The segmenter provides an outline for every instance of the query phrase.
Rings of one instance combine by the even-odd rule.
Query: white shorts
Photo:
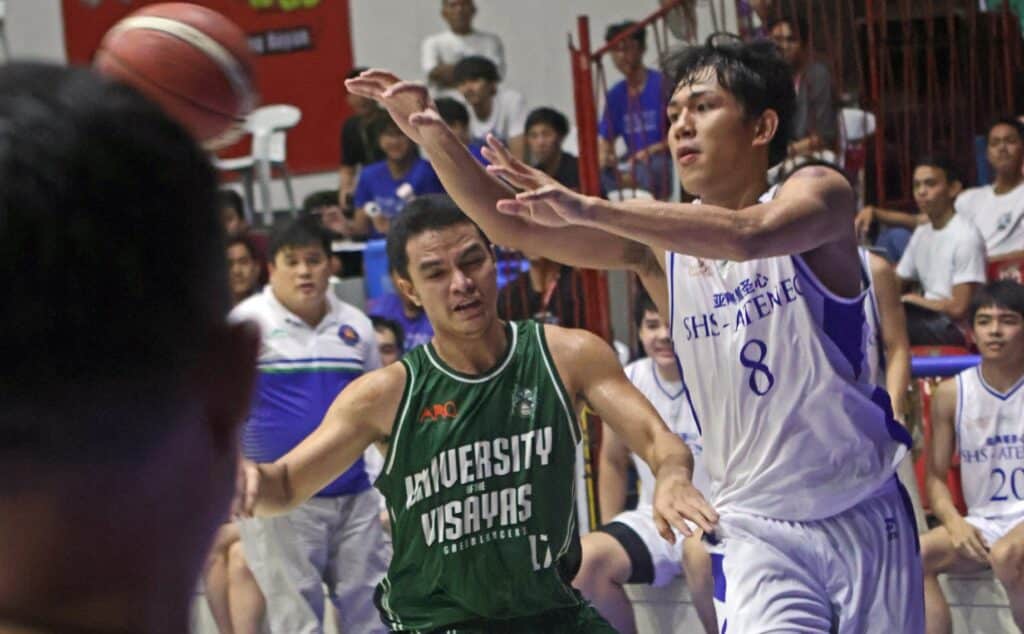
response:
[[[1011,530],[1018,525],[1024,522],[1024,514],[1014,516],[987,518],[969,515],[965,516],[965,520],[980,531],[988,547],[991,548],[995,542],[1002,538]]]
[[[644,583],[657,587],[665,585],[682,574],[682,561],[683,535],[674,529],[676,540],[674,544],[669,544],[658,532],[655,526],[651,507],[641,507],[635,510],[626,511],[615,516],[611,522],[599,530],[611,535],[622,545],[630,559],[632,570],[628,583]],[[624,532],[621,527],[612,526],[616,523],[626,527],[633,535]]]
[[[705,537],[712,560],[715,604],[721,631],[754,634],[767,632],[856,634],[875,633],[923,634],[924,630],[923,582],[916,526],[905,489],[894,478],[872,497],[833,517],[818,521],[794,522],[736,513],[721,515],[716,535]]]

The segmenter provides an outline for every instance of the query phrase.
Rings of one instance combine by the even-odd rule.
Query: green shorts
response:
[[[428,634],[614,634],[618,632],[588,603],[582,602],[578,606],[554,610],[535,615],[505,620],[484,620],[454,624],[432,630]]]

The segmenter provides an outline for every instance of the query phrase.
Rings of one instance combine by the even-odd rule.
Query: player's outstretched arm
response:
[[[932,437],[927,460],[926,488],[932,511],[950,534],[954,546],[961,555],[982,564],[988,564],[987,547],[979,531],[965,520],[956,508],[947,483],[947,478],[955,445],[955,414],[957,407],[957,381],[948,379],[937,387],[932,399]]]
[[[647,462],[655,476],[654,518],[660,534],[668,541],[675,541],[670,525],[688,537],[693,533],[683,520],[689,520],[710,533],[719,517],[692,483],[693,457],[685,443],[668,429],[653,406],[626,377],[613,351],[603,340],[586,331],[546,326],[545,332],[557,367],[570,393],[584,400],[619,436],[628,448]]]
[[[337,397],[317,429],[287,454],[273,463],[259,464],[247,461],[243,464],[238,513],[243,516],[265,516],[282,514],[307,500],[355,463],[372,443],[388,440],[404,387],[406,373],[404,364],[396,363],[362,376],[343,390]]]
[[[911,374],[910,363],[910,347],[907,329],[905,312],[901,301],[900,284],[892,266],[882,257],[872,253],[868,257],[877,300],[886,361],[886,388],[891,398],[893,409],[898,420],[905,423],[907,393],[910,383]]]

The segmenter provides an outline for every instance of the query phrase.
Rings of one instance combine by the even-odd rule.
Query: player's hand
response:
[[[386,70],[370,69],[362,73],[357,77],[345,80],[345,86],[349,92],[374,100],[387,110],[396,123],[408,137],[418,144],[422,143],[417,127],[410,123],[410,117],[416,113],[435,109],[434,104],[425,85],[417,82],[404,82],[396,75]]]
[[[513,187],[520,190],[534,190],[549,185],[554,185],[558,182],[552,177],[544,172],[528,165],[513,155],[504,143],[489,133],[486,139],[486,146],[482,148],[482,155],[491,163],[487,167],[488,172],[504,180]]]
[[[988,548],[979,530],[962,518],[958,518],[946,528],[950,535],[952,543],[957,552],[966,557],[981,564],[989,565]]]
[[[859,241],[864,242],[866,239],[872,223],[874,219],[874,207],[870,206],[866,206],[859,211],[854,220],[856,234]]]
[[[678,467],[664,467],[657,473],[653,505],[655,525],[660,535],[670,543],[676,542],[672,526],[687,538],[694,533],[684,520],[690,520],[706,533],[714,533],[714,526],[718,521],[718,515],[697,489],[693,485],[686,471]]]
[[[248,518],[253,517],[256,503],[260,495],[261,474],[257,464],[249,459],[240,458],[238,466],[236,480],[236,491],[232,506],[232,513],[233,517]]]
[[[524,217],[547,226],[561,226],[583,224],[587,218],[591,204],[590,198],[569,189],[555,182],[533,190],[518,193],[515,199],[505,199],[498,202],[497,207],[498,211],[505,214]]]

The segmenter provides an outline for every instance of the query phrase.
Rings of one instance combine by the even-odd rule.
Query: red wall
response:
[[[261,104],[290,103],[302,109],[302,121],[288,133],[288,163],[294,172],[334,170],[339,163],[339,136],[341,121],[350,113],[344,101],[342,80],[352,66],[352,55],[348,0],[196,0],[195,3],[217,10],[241,26],[251,38],[269,31],[295,30],[309,35],[309,49],[286,52],[256,52],[257,82]],[[148,0],[62,0],[66,49],[69,63],[88,64],[104,33],[122,17],[144,5],[156,3]],[[240,154],[248,151],[248,141],[244,140],[221,154],[227,156]]]

